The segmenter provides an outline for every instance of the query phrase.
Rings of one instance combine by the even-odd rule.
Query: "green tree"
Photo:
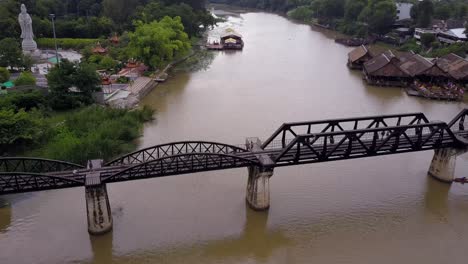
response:
[[[20,35],[20,29],[19,24],[17,21],[17,17],[19,8],[18,1],[14,0],[4,0],[0,2],[0,40],[6,38],[12,37],[16,37]]]
[[[104,15],[110,18],[114,21],[118,23],[122,23],[127,21],[128,18],[132,15],[135,10],[135,7],[138,5],[139,1],[137,0],[104,0],[102,1],[103,11]]]
[[[29,71],[30,71],[32,66],[33,66],[34,62],[33,58],[29,55],[23,55],[22,58],[21,63],[21,67],[26,70]]]
[[[92,93],[100,91],[100,85],[101,79],[97,73],[95,68],[88,64],[84,63],[81,63],[77,65],[75,73],[73,77],[73,83],[76,88],[86,97],[90,99],[92,98]]]
[[[336,18],[343,17],[344,13],[344,10],[345,0],[320,0],[319,11],[320,16],[328,18]]]
[[[347,0],[345,4],[344,11],[344,16],[345,20],[350,21],[356,21],[358,17],[367,4],[367,0]]]
[[[38,114],[30,113],[25,112],[24,110],[20,110],[17,112],[11,109],[0,109],[0,154],[10,148],[19,144],[30,143],[34,143],[38,141],[41,137],[43,135],[44,127],[41,120],[42,120]]]
[[[307,21],[311,19],[312,15],[312,11],[310,7],[311,6],[300,6],[288,12],[288,16],[294,19],[298,20]]]
[[[5,38],[0,41],[0,66],[5,67],[11,66],[12,67],[17,67],[21,65],[22,57],[22,52],[20,46],[19,41],[12,38]]]
[[[166,16],[173,17],[180,16],[185,32],[190,36],[199,35],[204,28],[214,25],[215,21],[213,17],[210,13],[205,10],[197,10],[192,8],[191,6],[184,3],[178,4],[172,4],[167,6],[160,2],[156,1],[151,1],[146,5],[142,7],[137,8],[135,20],[140,20],[147,24],[156,20],[160,20]]]
[[[100,60],[99,64],[99,68],[102,69],[112,69],[116,67],[117,66],[117,62],[109,56],[105,56]]]
[[[36,84],[36,80],[34,76],[33,76],[31,72],[25,71],[26,72],[22,72],[19,76],[14,82],[16,86],[29,85],[34,85]]]
[[[3,83],[9,80],[10,76],[10,75],[9,71],[5,68],[4,67],[0,67],[0,83]]]
[[[95,69],[95,68],[88,64],[84,63],[79,64],[70,62],[67,60],[62,60],[59,66],[52,69],[47,76],[50,92],[51,90],[51,106],[55,109],[70,109],[85,105],[93,102],[92,96],[93,92],[99,91],[100,78]]]
[[[46,98],[40,91],[36,90],[31,90],[29,91],[12,91],[5,95],[0,97],[0,109],[12,109],[16,111],[23,109],[26,111],[30,111],[34,108],[46,107]]]
[[[462,19],[466,17],[468,9],[466,3],[459,3],[456,7],[454,11],[454,17],[457,19]]]
[[[420,38],[421,44],[426,48],[430,47],[433,42],[436,41],[436,38],[434,34],[424,33],[426,34],[422,34]]]
[[[434,5],[432,1],[430,0],[424,0],[413,6],[411,10],[411,14],[412,18],[416,20],[418,28],[419,27],[425,28],[430,26],[434,13]]]
[[[445,20],[449,19],[451,14],[451,9],[449,4],[441,2],[437,2],[435,6],[434,7],[434,18],[438,19]]]
[[[369,25],[369,29],[373,32],[380,34],[383,34],[389,31],[395,20],[396,16],[396,9],[395,2],[391,0],[370,0],[365,8],[361,12],[357,20],[365,22]]]
[[[370,29],[375,32],[382,34],[388,32],[391,27],[395,21],[396,13],[396,7],[394,1],[388,1],[384,0],[376,3],[374,8],[371,13],[368,21]]]
[[[160,67],[178,57],[186,54],[190,47],[190,42],[188,36],[185,32],[180,17],[171,18],[169,17],[165,17],[160,21],[154,21],[150,23],[137,22],[135,32],[129,34],[130,41],[128,47],[128,51],[129,55],[143,61],[147,65],[153,68]]]

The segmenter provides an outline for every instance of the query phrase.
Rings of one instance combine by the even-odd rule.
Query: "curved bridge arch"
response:
[[[37,158],[23,157],[2,157],[0,160],[0,172],[21,172],[40,173],[44,173],[61,171],[65,171],[85,168],[81,165],[63,161],[48,159]]]
[[[135,165],[112,175],[102,177],[102,183],[123,181],[168,176],[173,175],[199,172],[223,169],[246,167],[252,165],[261,165],[258,161],[250,159],[227,154],[215,153],[187,153],[177,155],[164,157]]]
[[[62,177],[58,176],[35,173],[25,172],[0,172],[0,194],[17,193],[45,190],[54,189],[67,188],[72,187],[83,186],[84,182],[79,180]]]
[[[229,154],[245,152],[248,150],[235,146],[221,143],[205,141],[179,141],[181,142],[176,142],[153,146],[136,151],[125,155],[106,163],[106,166],[137,164],[170,156],[181,155],[181,154],[200,153]]]

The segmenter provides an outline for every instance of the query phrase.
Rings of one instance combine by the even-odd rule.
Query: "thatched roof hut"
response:
[[[352,68],[353,69],[362,69],[363,64],[371,59],[372,59],[373,56],[369,49],[364,45],[362,45],[349,52],[348,55],[348,67]]]
[[[455,54],[451,53],[443,56],[434,60],[433,62],[446,73],[456,80],[463,81],[468,81],[468,61],[459,56]]]
[[[447,76],[438,66],[433,63],[428,59],[423,57],[418,54],[414,54],[414,55],[410,57],[404,62],[400,63],[400,68],[404,71],[409,75],[413,77],[418,76]]]
[[[399,68],[400,61],[395,55],[392,51],[387,51],[373,58],[364,64],[364,70],[365,74],[370,76],[387,77],[408,77],[408,74]]]

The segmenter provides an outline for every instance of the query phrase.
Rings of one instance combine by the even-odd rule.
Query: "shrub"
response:
[[[36,80],[34,76],[33,76],[31,72],[25,72],[27,71],[23,72],[19,75],[19,76],[14,82],[14,83],[16,86],[27,85],[34,85],[36,84]]]
[[[421,49],[421,46],[417,44],[415,39],[412,39],[408,41],[398,49],[401,51],[412,51],[416,53],[420,53]]]
[[[24,92],[16,91],[18,92],[10,92],[6,95],[0,97],[0,109],[11,109],[17,111],[24,108],[25,111],[29,111],[34,108],[39,108],[44,107],[48,104],[46,98],[40,91],[34,90],[30,91]]]
[[[425,48],[430,47],[430,46],[432,42],[436,41],[436,38],[434,34],[424,33],[425,34],[421,34],[421,43]]]
[[[68,49],[82,49],[86,47],[87,46],[96,44],[98,42],[103,42],[103,40],[98,39],[94,39],[62,38],[58,38],[57,41],[57,45],[59,48]],[[53,38],[40,38],[36,40],[39,47],[43,48],[47,48],[54,49],[55,47],[55,43]]]
[[[106,108],[95,106],[91,106],[75,112],[67,114],[63,123],[59,126],[55,128],[54,136],[47,145],[43,148],[42,155],[49,158],[65,160],[83,164],[89,159],[100,158],[109,159],[126,152],[132,151],[135,146],[133,141],[140,136],[140,132],[143,122],[150,120],[152,118],[153,110],[146,108],[131,111],[127,110]]]
[[[434,49],[440,48],[441,47],[441,43],[439,41],[435,41],[431,43],[430,46]]]
[[[10,77],[10,73],[9,72],[6,68],[0,67],[0,83],[3,83],[8,81]]]
[[[0,144],[1,154],[8,149],[20,145],[37,143],[40,139],[46,129],[45,128],[40,115],[36,112],[28,113],[23,110],[16,112],[12,109],[0,110]]]
[[[101,69],[105,69],[107,70],[115,68],[117,66],[117,62],[115,60],[108,56],[104,56],[100,61],[99,64],[99,68]]]
[[[428,54],[429,57],[440,57],[450,53],[454,53],[464,58],[465,57],[468,50],[468,44],[466,43],[454,43],[447,46],[444,46],[438,49],[434,49],[431,53]]]
[[[292,18],[293,19],[304,21],[308,21],[311,19],[312,15],[312,11],[310,7],[308,6],[300,6],[292,10],[287,13],[288,17]]]

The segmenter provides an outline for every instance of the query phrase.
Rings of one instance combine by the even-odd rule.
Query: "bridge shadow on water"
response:
[[[426,183],[426,191],[424,195],[424,207],[426,212],[438,218],[443,218],[447,217],[449,209],[448,206],[448,199],[451,185],[446,183],[441,182],[428,175]],[[452,184],[457,184],[456,182]]]
[[[112,231],[103,235],[97,236],[89,235],[90,239],[91,246],[93,254],[93,259],[92,263],[111,263],[113,258],[113,233]]]
[[[290,245],[293,242],[285,236],[281,230],[272,230],[267,228],[268,216],[268,212],[255,212],[246,205],[246,221],[242,232],[237,236],[233,236],[218,240],[204,241],[195,241],[196,245],[190,244],[190,241],[180,246],[165,248],[152,249],[150,248],[135,252],[129,252],[124,255],[113,255],[112,231],[103,236],[90,236],[90,241],[92,246],[93,256],[92,263],[139,263],[148,261],[158,263],[164,260],[170,263],[178,263],[179,258],[194,260],[189,263],[218,263],[222,260],[231,259],[253,259],[257,262],[266,262],[272,256],[275,251]],[[158,232],[154,232],[156,236]]]
[[[12,210],[9,202],[8,201],[1,198],[0,199],[0,234],[4,233],[11,224],[12,220]]]

